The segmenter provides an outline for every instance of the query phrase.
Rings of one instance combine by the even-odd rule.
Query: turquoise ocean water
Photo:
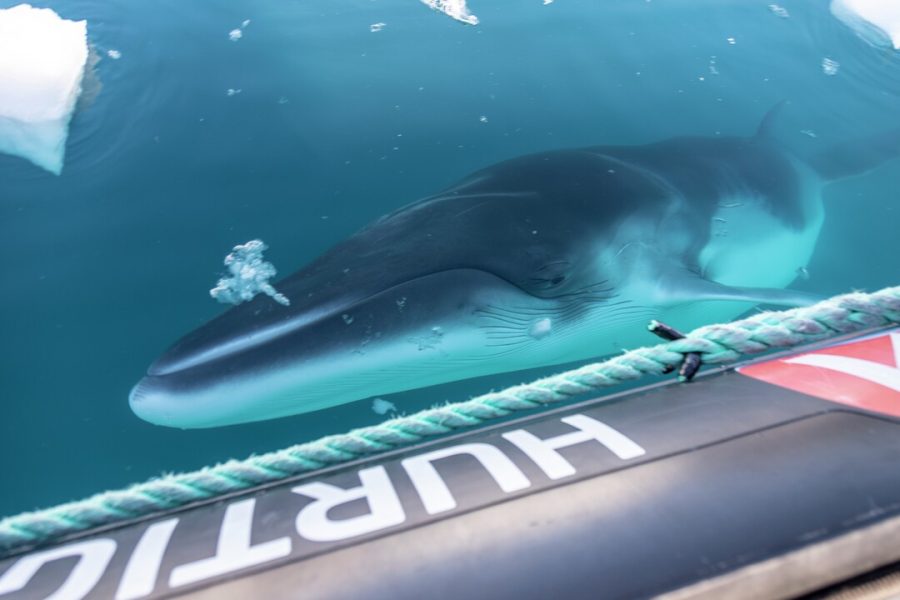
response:
[[[645,143],[677,135],[750,135],[769,107],[789,99],[778,129],[784,144],[809,152],[847,139],[900,126],[900,53],[868,44],[830,14],[825,0],[781,0],[790,17],[776,15],[766,0],[555,0],[470,0],[480,25],[465,26],[412,0],[241,0],[199,2],[102,0],[39,1],[69,19],[87,19],[89,39],[98,56],[99,93],[81,106],[72,123],[64,172],[55,177],[15,157],[0,158],[0,516],[49,505],[158,475],[270,450],[381,420],[367,400],[312,414],[221,429],[184,431],[148,425],[130,413],[127,394],[154,358],[179,337],[225,309],[208,297],[231,246],[258,237],[269,243],[268,257],[285,276],[373,219],[491,163],[528,152],[585,145]],[[826,294],[899,284],[900,163],[894,161],[863,177],[841,181],[826,189],[826,223],[814,261],[796,287]],[[388,397],[404,413],[530,378],[534,374],[512,374]],[[826,57],[840,64],[832,76],[822,70]],[[228,38],[247,19],[240,40]],[[18,3],[0,0],[1,9]]]

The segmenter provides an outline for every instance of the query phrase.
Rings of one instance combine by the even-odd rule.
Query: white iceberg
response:
[[[466,4],[466,0],[419,0],[424,4],[433,9],[441,12],[460,22],[472,25],[476,25],[480,22],[477,17],[470,13]]]
[[[831,7],[831,12],[864,39],[876,46],[885,46],[900,50],[900,1],[894,0],[832,0]]]
[[[38,166],[58,175],[62,170],[69,123],[80,93],[88,58],[87,27],[86,21],[74,21],[63,19],[51,9],[37,9],[25,3],[8,9],[0,9],[0,152],[24,158]]]

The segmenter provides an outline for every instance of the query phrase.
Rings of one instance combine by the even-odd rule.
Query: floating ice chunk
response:
[[[837,74],[840,68],[840,63],[837,61],[827,57],[822,59],[822,70],[824,74],[829,76],[833,76]]]
[[[226,95],[230,97],[242,93],[242,89],[238,88],[237,89],[233,88],[228,88],[226,91]]]
[[[243,36],[243,30],[252,22],[248,19],[242,22],[239,28],[236,28],[230,31],[228,35],[230,41],[235,42],[239,41]]]
[[[107,51],[107,56],[113,60],[119,60],[122,56],[121,52],[119,50],[111,49]]]
[[[790,14],[787,9],[777,4],[769,4],[768,7],[771,12],[777,16],[783,18],[789,18]]]
[[[239,304],[252,299],[260,293],[264,293],[283,305],[287,306],[291,303],[288,298],[276,290],[268,281],[278,273],[273,265],[263,259],[263,253],[268,247],[260,240],[252,240],[244,244],[235,246],[232,252],[227,255],[224,262],[231,276],[219,279],[216,286],[210,290],[210,294],[213,298],[222,303]]]
[[[454,19],[461,22],[472,25],[476,25],[480,22],[477,17],[470,13],[466,4],[466,0],[419,0],[424,4],[435,10],[442,12]]]
[[[555,1],[553,0],[543,0],[543,4],[546,5],[552,4]]]
[[[392,411],[396,412],[396,405],[392,402],[385,400],[381,398],[375,398],[372,403],[371,407],[374,412],[379,415],[384,415]]]
[[[0,9],[0,152],[24,158],[58,176],[62,169],[69,124],[80,92],[88,57],[87,21],[72,21],[63,19],[51,9],[36,9],[25,3],[8,9]]]
[[[830,12],[852,29],[861,37],[870,43],[877,46],[885,46],[900,50],[900,3],[895,0],[832,0]]]
[[[377,22],[379,23],[374,23],[370,25],[370,32],[379,32],[383,30],[386,25],[386,23],[382,22]]]

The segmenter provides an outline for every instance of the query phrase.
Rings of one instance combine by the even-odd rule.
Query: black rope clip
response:
[[[701,355],[699,352],[690,352],[685,354],[684,358],[678,370],[679,381],[684,382],[690,382],[699,370],[702,362]],[[686,336],[676,329],[670,326],[652,319],[648,327],[650,332],[667,341],[672,341],[685,338]],[[674,367],[668,366],[664,369],[663,373],[668,374],[675,370]]]

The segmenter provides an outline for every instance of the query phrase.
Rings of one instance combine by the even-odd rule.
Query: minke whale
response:
[[[213,427],[295,415],[361,399],[473,377],[590,359],[654,342],[645,325],[656,318],[682,329],[732,319],[758,304],[798,307],[816,299],[787,288],[809,264],[824,221],[823,188],[832,180],[864,173],[900,153],[900,130],[845,144],[812,157],[797,157],[772,136],[774,109],[750,137],[680,137],[640,146],[599,146],[545,152],[514,158],[473,173],[450,188],[385,215],[274,286],[291,301],[286,307],[263,295],[235,307],[185,336],[154,362],[129,396],[134,414],[151,423],[182,428]]]

